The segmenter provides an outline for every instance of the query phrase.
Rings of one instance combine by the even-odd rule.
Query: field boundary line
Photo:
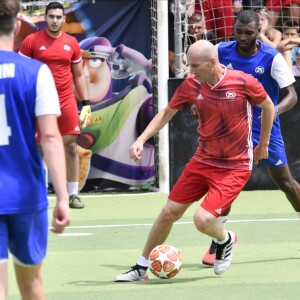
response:
[[[120,227],[118,228],[127,227],[135,227],[146,226],[150,226],[154,225],[151,223],[147,224],[149,223],[141,224],[143,223],[140,223],[136,224],[114,224],[90,225],[70,226],[69,226],[64,229],[83,229],[104,228],[115,228]],[[238,220],[228,220],[227,223],[242,223],[261,222],[283,222],[296,221],[300,221],[300,219],[296,218],[282,218],[278,219],[258,219]],[[194,224],[193,222],[175,222],[174,225],[187,225]]]

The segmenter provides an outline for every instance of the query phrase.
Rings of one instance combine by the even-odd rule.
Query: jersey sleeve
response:
[[[53,77],[50,70],[44,63],[40,68],[37,79],[36,97],[35,114],[36,116],[49,115],[55,115],[60,116],[61,114],[58,95],[56,89]]]
[[[261,103],[266,99],[267,95],[267,93],[261,83],[255,78],[252,75],[248,74],[244,74],[246,75],[246,79],[245,90],[246,93],[250,99],[250,103],[254,105],[260,104]]]
[[[193,104],[193,97],[196,90],[195,85],[196,84],[192,76],[188,76],[178,87],[176,90],[169,103],[169,107],[173,109],[179,110],[183,110],[185,109],[192,104]]]
[[[73,45],[74,53],[72,59],[72,63],[76,64],[80,62],[82,60],[82,56],[79,44],[75,38],[73,38]]]
[[[284,58],[281,53],[278,53],[274,58],[271,70],[271,75],[277,82],[280,88],[283,88],[288,86],[294,83],[295,81],[293,74]]]

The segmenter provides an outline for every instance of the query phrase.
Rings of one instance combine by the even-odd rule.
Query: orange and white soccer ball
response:
[[[182,265],[182,259],[180,251],[173,246],[169,245],[159,245],[154,248],[151,252],[149,256],[149,268],[152,273],[157,277],[164,279],[168,279],[173,277],[177,275],[181,269]]]

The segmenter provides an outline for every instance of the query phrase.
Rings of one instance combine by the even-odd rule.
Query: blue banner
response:
[[[92,105],[92,124],[82,131],[78,139],[78,151],[80,158],[80,189],[84,186],[87,179],[92,179],[92,186],[96,186],[99,190],[106,189],[146,188],[152,185],[154,181],[154,146],[152,140],[145,143],[142,161],[138,164],[130,159],[128,149],[145,128],[154,115],[151,77],[151,31],[150,8],[148,0],[101,0],[94,3],[90,1],[79,1],[65,6],[66,21],[63,27],[64,31],[76,37],[79,42],[82,52],[84,73],[87,80],[90,98]],[[45,27],[45,23],[42,17],[35,15],[23,17],[23,28],[27,31],[40,29]],[[17,39],[16,44],[17,49],[19,41]],[[87,183],[86,188],[92,188]],[[20,35],[20,39],[25,37]]]

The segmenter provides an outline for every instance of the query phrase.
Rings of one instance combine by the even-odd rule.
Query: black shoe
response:
[[[72,208],[77,209],[81,209],[85,207],[84,204],[83,204],[78,196],[74,194],[74,195],[69,196],[69,207]]]

